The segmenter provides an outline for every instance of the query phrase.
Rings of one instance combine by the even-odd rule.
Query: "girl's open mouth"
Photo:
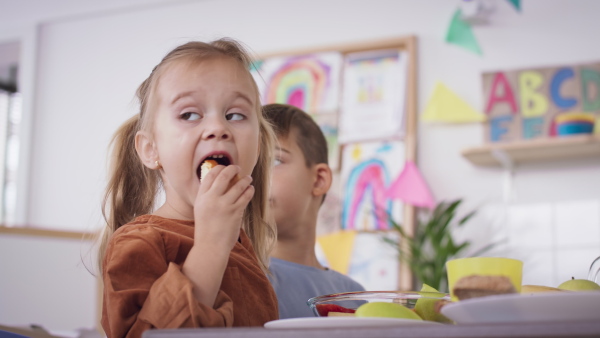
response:
[[[202,172],[201,168],[203,163],[208,160],[212,160],[216,162],[219,165],[227,166],[231,164],[232,162],[230,158],[229,158],[227,154],[214,154],[207,157],[202,161],[201,162],[197,169],[197,175],[200,180],[202,179]]]

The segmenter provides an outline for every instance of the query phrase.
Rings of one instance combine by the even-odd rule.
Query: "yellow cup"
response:
[[[459,300],[454,295],[453,291],[454,285],[461,278],[472,275],[501,276],[505,276],[509,278],[517,291],[521,291],[523,262],[519,260],[507,258],[485,257],[472,257],[470,258],[463,258],[451,260],[446,262],[446,266],[448,278],[448,286],[453,301]]]

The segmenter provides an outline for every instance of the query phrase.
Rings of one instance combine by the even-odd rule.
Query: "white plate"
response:
[[[516,294],[492,296],[470,299],[461,301],[446,305],[441,310],[442,314],[460,324],[486,323],[527,322],[574,321],[589,321],[600,320],[600,292],[554,292],[531,294]]]
[[[304,318],[295,318],[276,320],[268,322],[264,324],[264,328],[283,329],[315,328],[356,327],[385,327],[396,326],[442,324],[437,322],[409,319],[387,318],[355,317],[308,317]]]

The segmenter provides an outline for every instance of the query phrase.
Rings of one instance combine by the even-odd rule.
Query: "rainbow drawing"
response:
[[[341,157],[341,181],[342,193],[341,218],[340,222],[342,229],[367,230],[386,230],[390,228],[390,224],[387,215],[396,220],[402,220],[402,202],[387,194],[388,189],[402,171],[405,160],[404,142],[398,141],[380,141],[378,142],[370,142],[349,144],[343,147]]]
[[[297,59],[291,60],[285,64],[270,78],[266,89],[265,98],[266,102],[283,103],[293,105],[307,111],[316,111],[328,79],[329,67],[314,59]]]
[[[265,84],[261,91],[262,98],[265,104],[270,103],[280,103],[293,105],[300,108],[309,113],[315,113],[325,111],[333,111],[337,109],[339,92],[339,79],[343,60],[340,54],[331,52],[289,57],[277,57],[264,60],[257,72],[261,74]]]
[[[386,189],[390,182],[389,174],[383,161],[379,159],[371,159],[366,161],[362,162],[351,171],[347,181],[345,189],[346,193],[343,201],[342,224],[342,229],[357,229],[357,218],[361,204],[365,202],[365,198],[370,195],[372,204],[370,213],[375,225],[375,230],[384,230],[389,229],[389,224],[383,217],[377,217],[378,212],[385,211],[387,214],[391,214],[392,200],[386,198]]]

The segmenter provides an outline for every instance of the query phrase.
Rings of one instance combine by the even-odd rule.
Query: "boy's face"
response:
[[[275,165],[272,171],[272,176],[270,202],[278,230],[278,237],[286,236],[291,231],[298,231],[294,225],[300,223],[303,219],[310,215],[309,211],[314,198],[313,193],[313,187],[316,177],[314,171],[306,166],[305,158],[297,143],[297,130],[293,127],[287,137],[278,137],[278,142],[275,152]]]

